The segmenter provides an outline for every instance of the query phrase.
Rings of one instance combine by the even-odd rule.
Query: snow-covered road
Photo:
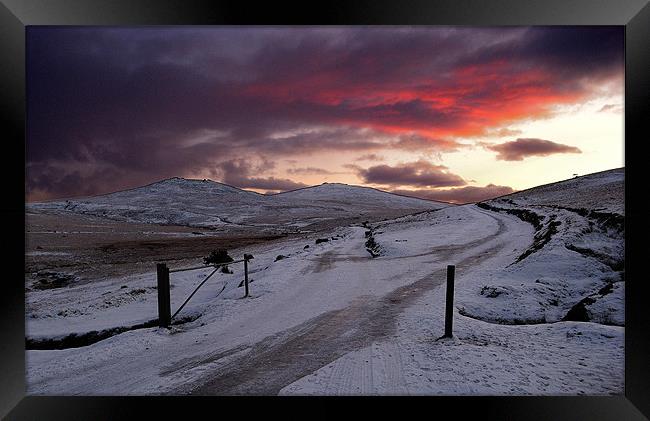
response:
[[[390,338],[396,333],[396,317],[426,292],[443,284],[446,278],[446,264],[454,262],[460,268],[480,264],[486,260],[497,257],[507,243],[503,236],[513,230],[520,221],[470,208],[466,216],[479,226],[495,228],[496,230],[476,228],[467,243],[461,243],[448,247],[434,247],[426,252],[369,260],[364,256],[360,258],[354,254],[355,242],[350,240],[346,245],[354,248],[338,253],[330,251],[318,255],[314,265],[307,268],[316,274],[300,288],[300,292],[273,309],[292,306],[297,301],[306,301],[306,306],[315,307],[325,296],[329,302],[344,301],[343,295],[352,299],[344,308],[329,311],[285,331],[272,335],[257,343],[245,354],[220,367],[199,388],[189,387],[192,394],[277,394],[282,388],[315,371],[349,352],[361,350],[374,342]],[[400,283],[400,286],[385,294],[377,293],[377,285],[382,279]],[[354,265],[344,270],[352,276],[346,279],[336,272],[337,264]],[[346,373],[341,373],[338,381],[347,382]],[[398,366],[390,366],[388,370],[399,374]],[[186,392],[188,388],[182,387],[178,392]],[[330,291],[338,293],[334,298]],[[389,286],[383,284],[381,290]],[[333,285],[339,279],[344,280]]]

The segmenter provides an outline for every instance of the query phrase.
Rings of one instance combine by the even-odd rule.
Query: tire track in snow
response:
[[[489,236],[467,243],[434,247],[428,251],[421,253],[404,256],[381,256],[375,259],[384,260],[400,260],[433,255],[441,257],[437,260],[442,260],[447,258],[460,251],[480,246],[491,240],[500,236],[506,232],[507,228],[503,220],[503,215],[496,216],[490,212],[476,207],[475,212],[491,217],[498,223],[497,230]],[[319,273],[334,267],[334,263],[341,261],[369,261],[371,257],[350,256],[345,254],[340,254],[333,250],[330,250],[318,256],[317,260],[309,259],[316,262],[316,265],[303,270],[306,272]]]

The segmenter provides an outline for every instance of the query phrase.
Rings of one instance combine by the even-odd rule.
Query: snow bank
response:
[[[485,273],[473,280],[471,287],[458,293],[458,302],[460,314],[495,323],[524,324],[555,322],[562,320],[592,321],[623,326],[624,322],[624,310],[622,296],[623,287],[624,247],[623,216],[608,211],[618,211],[621,207],[611,199],[623,195],[623,171],[614,170],[547,186],[531,189],[526,192],[488,201],[478,205],[492,211],[514,214],[537,228],[532,246],[513,263],[499,271]],[[585,206],[594,205],[599,210],[567,207],[566,204]],[[596,196],[607,190],[604,202],[595,202]],[[548,204],[554,199],[565,206]]]

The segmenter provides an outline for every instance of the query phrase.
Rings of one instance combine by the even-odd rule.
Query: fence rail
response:
[[[199,266],[187,268],[169,269],[165,263],[157,263],[157,270],[158,300],[159,322],[159,326],[169,328],[172,319],[178,314],[201,287],[217,272],[219,268],[238,263],[244,262],[244,269],[245,297],[249,297],[248,266],[249,260],[253,259],[253,255],[245,254],[243,259],[216,264]],[[171,315],[170,288],[169,274],[173,273],[207,268],[212,266],[214,269],[194,290],[173,315]],[[439,339],[453,337],[452,329],[453,327],[453,311],[454,289],[455,265],[447,265],[447,275],[445,317],[445,335]]]
[[[178,309],[171,317],[172,320],[183,308],[192,297],[204,283],[211,278],[214,273],[216,273],[219,268],[220,267],[216,267],[197,287],[183,303]]]
[[[234,264],[244,262],[244,267],[245,297],[249,297],[248,276],[248,261],[253,259],[253,255],[245,254],[243,259],[228,262],[185,268],[169,269],[165,263],[157,263],[157,270],[158,304],[159,322],[159,326],[169,328],[171,321],[184,307],[200,288],[216,273],[219,268]],[[172,316],[171,314],[170,285],[169,274],[171,273],[210,268],[211,267],[215,268],[197,287],[176,311]]]
[[[184,268],[170,269],[169,271],[170,273],[186,271],[194,270],[203,269],[211,267],[214,267],[215,265],[210,264],[210,265],[197,266],[188,268]],[[245,259],[240,259],[242,260],[238,260],[230,262],[220,263],[216,265],[217,266],[226,266],[230,264],[241,263],[239,262],[244,262]]]

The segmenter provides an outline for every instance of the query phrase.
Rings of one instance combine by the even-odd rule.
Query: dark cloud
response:
[[[385,158],[383,156],[375,154],[365,154],[355,159],[355,161],[384,161]]]
[[[392,190],[393,193],[425,199],[441,201],[459,204],[469,203],[473,203],[497,197],[515,192],[511,187],[489,184],[484,187],[468,186],[443,190],[424,189],[412,190]]]
[[[243,179],[237,183],[237,187],[254,189],[271,190],[275,192],[293,190],[300,188],[307,187],[308,185],[303,183],[297,182],[287,179],[280,179],[273,177],[263,178],[254,177]]]
[[[40,163],[36,164],[28,164],[26,173],[27,177],[26,190],[27,195],[35,200],[47,200],[55,198],[68,198],[93,195],[101,191],[107,192],[132,187],[132,183],[145,184],[148,178],[141,178],[136,174],[131,174],[126,181],[117,169],[111,168],[93,168],[89,171],[78,168],[70,168],[47,164]]]
[[[623,111],[623,107],[619,104],[606,104],[598,111],[601,112],[607,112],[620,113]]]
[[[402,164],[394,166],[384,165],[373,166],[366,169],[358,168],[358,174],[366,183],[397,186],[403,186],[407,185],[414,186],[439,187],[458,186],[467,184],[460,176],[447,172],[447,167],[440,165],[435,165],[422,160],[415,162]]]
[[[335,149],[350,151],[363,151],[380,149],[390,146],[385,136],[376,136],[371,132],[347,128],[334,128],[332,129],[306,129],[290,134],[271,137],[250,139],[242,145],[261,153],[278,155],[309,154]]]
[[[360,166],[356,164],[344,164],[343,167],[344,168],[351,170],[356,173],[358,173],[364,169]]]
[[[619,27],[455,28],[154,28],[34,27],[27,28],[27,151],[29,191],[41,191],[51,195],[107,191],[119,185],[198,173],[243,156],[282,158],[328,150],[352,151],[375,154],[387,149],[433,151],[453,151],[460,147],[455,138],[487,134],[516,120],[548,116],[555,104],[573,103],[594,94],[604,82],[622,80],[623,28]],[[65,173],[44,181],[54,167]],[[249,174],[248,179],[260,178],[259,174]]]
[[[306,184],[286,179],[280,179],[273,177],[257,177],[251,176],[251,173],[260,173],[273,168],[273,164],[265,160],[260,164],[253,164],[249,161],[244,159],[234,159],[219,164],[213,171],[214,174],[219,174],[222,181],[227,184],[244,189],[255,189],[275,191],[283,191],[306,187]]]
[[[531,27],[529,42],[520,49],[514,51],[514,55],[520,53],[523,60],[531,59],[547,68],[559,72],[559,77],[566,77],[568,83],[576,83],[575,78],[588,77],[598,77],[602,75],[622,72],[624,65],[624,39],[621,27],[613,26],[590,27],[586,26],[544,27]]]
[[[554,142],[547,140],[531,138],[520,138],[515,141],[508,142],[496,145],[487,146],[487,149],[498,152],[496,159],[510,161],[520,161],[529,156],[546,156],[554,154],[569,153],[582,153],[579,148]]]
[[[307,167],[303,168],[298,168],[288,169],[287,172],[291,174],[295,174],[299,175],[304,174],[317,174],[324,175],[335,174],[332,172],[321,168],[311,167]]]

